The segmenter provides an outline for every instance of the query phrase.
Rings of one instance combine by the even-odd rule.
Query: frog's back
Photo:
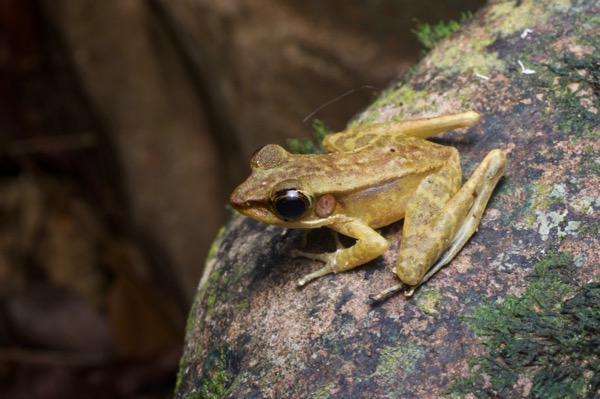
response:
[[[367,146],[385,137],[389,137],[393,136],[390,132],[389,127],[387,123],[382,123],[378,124],[375,124],[353,128],[333,134],[327,135],[323,140],[323,146],[330,152],[347,152]]]
[[[286,170],[289,176],[304,182],[316,193],[340,193],[365,190],[374,187],[380,187],[393,182],[398,182],[405,178],[426,175],[439,168],[450,153],[457,150],[451,147],[446,147],[425,140],[409,137],[384,134],[379,134],[370,137],[365,135],[350,136],[358,146],[349,151],[307,156],[300,155],[292,156]]]

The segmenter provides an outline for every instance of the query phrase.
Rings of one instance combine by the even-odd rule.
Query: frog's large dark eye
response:
[[[311,206],[311,200],[302,192],[295,189],[288,189],[277,192],[273,197],[272,202],[273,211],[282,219],[290,221],[299,219],[307,213]]]

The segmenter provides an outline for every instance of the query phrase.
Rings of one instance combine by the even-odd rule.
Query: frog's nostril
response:
[[[230,197],[230,204],[235,208],[241,208],[248,207],[249,203],[245,200],[243,196],[236,192],[233,192]]]

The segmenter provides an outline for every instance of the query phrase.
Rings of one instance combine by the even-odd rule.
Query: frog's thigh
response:
[[[395,272],[404,283],[411,285],[417,285],[424,281],[424,274],[431,268],[425,279],[429,278],[433,273],[452,259],[476,230],[486,205],[493,190],[503,173],[506,161],[504,153],[499,150],[492,150],[465,184],[430,220],[427,224],[421,227],[421,233],[403,232],[409,235],[408,246],[401,247]]]
[[[394,271],[404,283],[411,285],[418,283],[426,271],[439,257],[449,239],[444,236],[453,235],[454,231],[443,233],[439,231],[432,231],[427,227],[439,216],[460,187],[461,177],[458,153],[453,152],[444,167],[437,172],[430,175],[422,181],[412,197],[407,207],[404,222],[402,238],[398,255],[397,265]]]

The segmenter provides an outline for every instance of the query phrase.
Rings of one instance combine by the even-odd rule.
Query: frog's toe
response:
[[[376,294],[371,294],[369,295],[369,299],[374,303],[380,302],[399,292],[404,288],[407,286],[403,283],[401,283],[388,288],[387,288],[380,292]]]
[[[326,264],[325,266],[318,270],[303,277],[298,280],[297,284],[300,288],[301,287],[305,285],[311,281],[326,275],[334,272],[334,269],[329,265],[331,264]]]
[[[318,278],[328,274],[336,272],[334,265],[335,265],[335,253],[325,253],[319,254],[306,252],[295,249],[291,251],[291,255],[295,257],[302,257],[323,262],[325,266],[318,270],[305,276],[298,280],[297,285],[300,287],[305,285],[311,281]]]
[[[307,275],[301,278],[297,281],[297,285],[298,287],[302,287],[306,285],[309,282],[315,278],[311,278],[309,277],[311,276]]]
[[[319,254],[307,252],[295,249],[294,249],[290,252],[293,257],[302,257],[314,260],[317,260],[326,263],[328,263],[331,259],[332,254],[326,253]]]

